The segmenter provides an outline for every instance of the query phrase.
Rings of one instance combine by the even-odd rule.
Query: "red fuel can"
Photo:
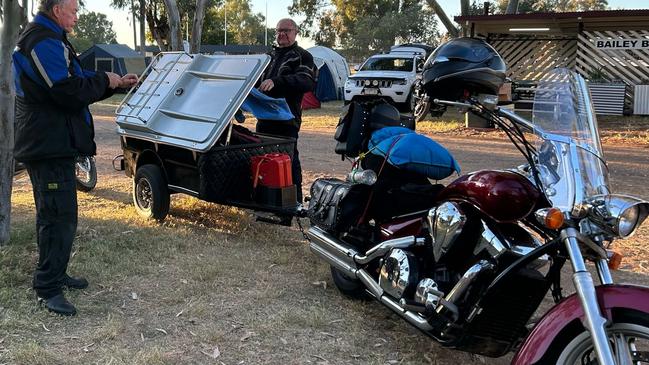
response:
[[[291,160],[289,154],[273,153],[251,157],[251,176],[253,180],[253,187],[255,188],[259,185],[268,187],[279,188],[287,187],[293,185],[291,167]]]

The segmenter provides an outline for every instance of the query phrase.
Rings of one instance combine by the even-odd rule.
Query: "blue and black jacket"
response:
[[[89,104],[111,96],[113,92],[109,87],[109,79],[106,73],[83,70],[74,49],[68,41],[64,30],[44,13],[38,13],[21,35],[12,56],[16,91],[15,141],[14,152],[15,159],[22,162],[52,158],[71,157],[79,155],[94,155],[96,151],[93,120],[88,108]]]

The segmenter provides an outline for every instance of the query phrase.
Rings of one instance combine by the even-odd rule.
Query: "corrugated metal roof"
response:
[[[649,9],[625,9],[621,10],[606,10],[575,12],[553,12],[537,13],[515,14],[473,15],[475,16],[458,16],[454,17],[456,22],[473,21],[473,22],[486,21],[498,21],[519,19],[523,20],[527,19],[530,20],[557,19],[600,18],[604,17],[608,18],[615,17],[649,17]]]

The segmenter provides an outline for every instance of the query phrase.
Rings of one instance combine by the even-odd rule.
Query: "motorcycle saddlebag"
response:
[[[309,202],[308,210],[307,214],[312,224],[330,232],[337,233],[348,230],[353,225],[357,223],[365,208],[369,194],[369,186],[359,184],[355,185],[335,178],[320,178],[315,181],[311,187],[310,192],[311,198]]]

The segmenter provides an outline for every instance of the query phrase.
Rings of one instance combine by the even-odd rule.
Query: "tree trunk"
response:
[[[427,0],[428,5],[431,7],[438,16],[451,36],[454,38],[459,36],[459,31],[453,24],[453,23],[441,7],[437,2],[437,0]]]
[[[146,21],[152,36],[158,45],[160,51],[167,51],[165,44],[164,39],[158,30],[156,26],[155,21],[157,13],[157,10],[155,10],[155,5],[151,5],[147,10],[146,15]]]
[[[469,14],[469,9],[470,7],[469,0],[461,0],[461,16],[468,16]]]
[[[205,8],[208,0],[196,0],[196,9],[194,17],[191,35],[190,53],[200,53],[201,40],[203,24],[205,15]]]
[[[182,41],[182,37],[180,23],[180,18],[179,11],[177,5],[176,0],[164,0],[166,7],[170,30],[170,35],[171,51],[183,51]]]
[[[518,8],[519,0],[509,0],[508,5],[506,9],[505,14],[515,14],[518,12]]]
[[[146,51],[145,47],[146,45],[145,22],[145,0],[140,0],[139,14],[140,36],[140,52],[142,56],[146,56]]]
[[[18,4],[18,0],[2,0],[2,20],[3,25],[0,32],[0,65],[4,65],[0,69],[0,246],[8,244],[10,236],[11,199],[14,165],[13,155],[14,137],[14,111],[15,95],[13,75],[13,67],[7,66],[12,64],[12,52],[15,46],[20,30],[20,26],[25,20],[26,16],[24,12],[27,0],[23,0],[23,8]]]

